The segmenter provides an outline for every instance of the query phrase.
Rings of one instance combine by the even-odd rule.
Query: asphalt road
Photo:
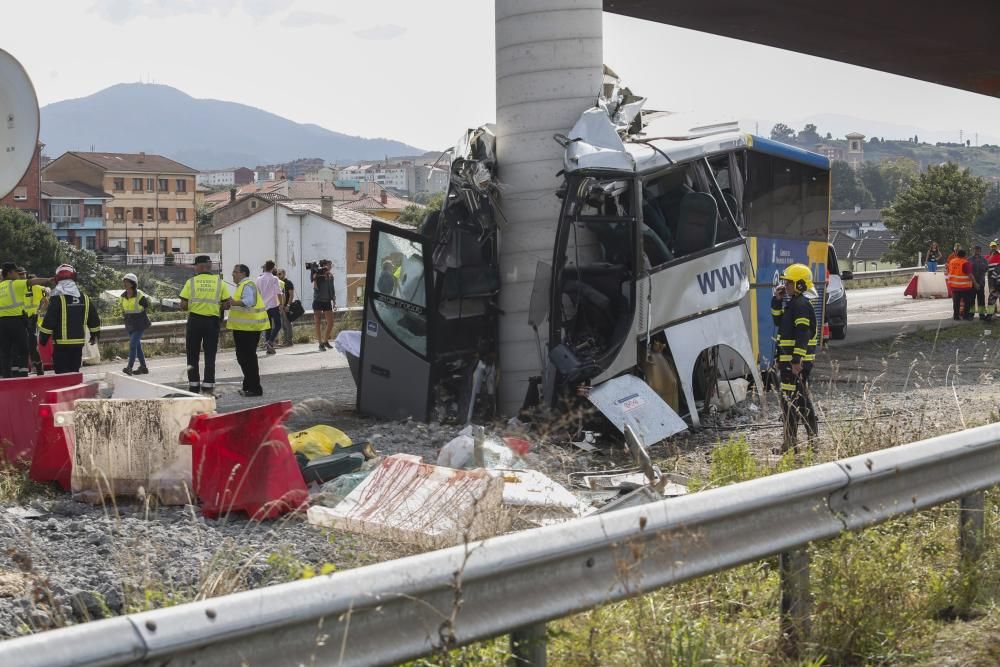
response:
[[[829,342],[831,346],[855,345],[888,338],[922,329],[943,328],[966,323],[954,322],[952,318],[952,303],[950,299],[913,299],[903,295],[904,285],[865,289],[847,290],[848,310],[848,320],[846,340]]]

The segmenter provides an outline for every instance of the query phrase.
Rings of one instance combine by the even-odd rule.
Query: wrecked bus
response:
[[[582,384],[595,386],[621,374],[642,377],[671,408],[695,426],[720,380],[744,374],[758,384],[773,355],[770,292],[785,265],[808,261],[820,289],[826,276],[829,211],[829,163],[826,157],[740,132],[735,123],[693,124],[682,115],[641,111],[641,99],[617,87],[597,107],[587,110],[567,136],[556,137],[565,148],[561,209],[551,263],[538,263],[531,309],[532,326],[547,326],[547,348],[539,350],[539,378],[529,391],[538,393],[526,402],[555,407]],[[443,208],[417,232],[375,222],[370,249],[358,407],[362,412],[379,417],[470,420],[475,412],[495,409],[498,273],[497,219],[503,216],[496,197],[494,138],[489,127],[470,132],[456,149],[451,182]],[[822,294],[815,305],[822,322]]]

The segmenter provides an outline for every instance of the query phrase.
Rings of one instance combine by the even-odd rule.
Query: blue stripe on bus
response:
[[[751,150],[774,156],[781,157],[826,170],[830,170],[830,161],[826,156],[768,139],[753,135],[752,140]]]

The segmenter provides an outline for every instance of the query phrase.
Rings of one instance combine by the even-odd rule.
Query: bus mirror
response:
[[[842,271],[840,275],[842,280],[849,280],[853,279],[853,272],[849,270],[844,270],[846,271]]]

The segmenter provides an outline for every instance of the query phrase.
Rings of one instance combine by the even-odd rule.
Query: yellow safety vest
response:
[[[208,273],[195,275],[186,282],[180,294],[180,298],[187,299],[189,313],[213,317],[221,317],[221,309],[220,302],[231,297],[228,289],[223,282],[220,276]]]
[[[124,291],[121,297],[121,305],[123,314],[141,314],[144,310],[140,304],[141,299],[148,295],[137,289],[135,297],[131,298],[125,296],[125,292]]]
[[[0,282],[0,317],[22,317],[27,306],[27,280],[5,280]]]
[[[44,288],[39,285],[32,285],[30,290],[26,290],[26,294],[27,300],[25,308],[25,313],[30,318],[35,316],[39,309],[41,302],[45,298]]]
[[[255,303],[253,307],[246,307],[243,303],[242,298],[244,289],[247,284],[254,284],[250,278],[245,278],[236,288],[228,319],[227,328],[234,331],[264,331],[270,328],[269,320],[259,288],[255,292]]]

